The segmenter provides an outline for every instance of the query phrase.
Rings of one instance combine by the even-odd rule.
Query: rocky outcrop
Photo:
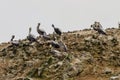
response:
[[[48,45],[47,41],[43,39],[37,38],[40,42],[41,44],[34,42],[31,44],[29,44],[29,41],[25,39],[18,41],[21,43],[17,46],[13,45],[8,42],[0,45],[0,80],[110,80],[119,80],[120,70],[120,30],[112,28],[113,29],[106,29],[107,36],[99,34],[95,31],[87,29],[79,31],[69,32],[63,33],[62,38],[68,49],[66,53],[61,49],[52,48]],[[49,35],[52,36],[52,35],[53,34]]]

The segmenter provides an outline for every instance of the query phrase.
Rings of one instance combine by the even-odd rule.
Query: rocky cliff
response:
[[[12,45],[10,42],[0,44],[0,80],[110,80],[119,80],[120,78],[120,29],[110,28],[105,30],[107,34],[108,35],[102,35],[97,33],[96,31],[88,29],[70,32],[64,32],[62,35],[62,39],[63,41],[66,45],[69,51],[65,52],[61,49],[56,49],[51,47],[47,42],[47,41],[38,37],[37,40],[41,42],[43,44],[39,44],[35,42],[31,43],[33,44],[27,44],[30,42],[26,39],[22,40],[19,40],[19,45],[17,46]],[[49,35],[52,36],[52,35],[53,34]]]

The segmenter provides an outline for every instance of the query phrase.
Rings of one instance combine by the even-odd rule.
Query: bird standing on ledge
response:
[[[40,25],[40,23],[38,23],[37,27],[37,31],[40,36],[47,35],[45,31],[41,29],[39,29]]]
[[[93,25],[90,26],[96,31],[98,31],[99,34],[108,35],[103,31],[102,26],[100,23],[101,22],[97,22],[95,21]]]
[[[35,42],[39,43],[36,39],[34,35],[32,34],[31,33],[32,28],[30,26],[29,31],[29,33],[27,37],[27,39],[31,42],[29,43]]]
[[[55,33],[61,36],[62,32],[60,29],[55,27],[53,23],[52,26],[54,29]]]
[[[17,40],[13,40],[15,37],[15,35],[12,35],[11,41],[12,45],[18,46],[19,45],[19,41]]]

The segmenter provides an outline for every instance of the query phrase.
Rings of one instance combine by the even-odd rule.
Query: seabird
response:
[[[118,27],[120,30],[120,22],[118,22]]]
[[[53,27],[55,32],[57,33],[55,34],[61,35],[62,33],[62,31],[58,28],[55,27],[53,23],[52,26]]]
[[[27,37],[27,39],[31,42],[38,42],[33,34],[31,34],[31,32],[32,28],[30,26],[29,31],[29,33]]]
[[[56,41],[52,40],[47,42],[50,44],[51,44],[52,47],[56,48],[60,48],[60,44]]]
[[[62,40],[58,42],[61,48],[62,48],[66,53],[68,49],[64,42]]]
[[[43,38],[46,40],[51,40],[51,37],[47,35],[43,35]]]
[[[100,23],[101,22],[96,22],[92,25],[91,26],[96,32],[97,30],[99,34],[101,34],[108,35],[103,31],[102,26]]]
[[[17,40],[12,40],[15,38],[15,34],[14,36],[13,34],[10,42],[12,43],[12,45],[18,46],[19,45],[19,41]]]
[[[40,23],[38,23],[37,27],[37,31],[39,34],[40,35],[47,35],[45,31],[41,29],[39,29],[40,25]]]

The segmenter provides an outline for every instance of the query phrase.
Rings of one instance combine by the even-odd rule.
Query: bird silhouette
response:
[[[52,26],[54,29],[55,33],[61,36],[62,32],[60,29],[55,27],[53,23]]]
[[[19,41],[17,40],[12,40],[15,38],[15,34],[14,36],[13,34],[10,42],[12,43],[12,45],[18,46],[19,45]]]

